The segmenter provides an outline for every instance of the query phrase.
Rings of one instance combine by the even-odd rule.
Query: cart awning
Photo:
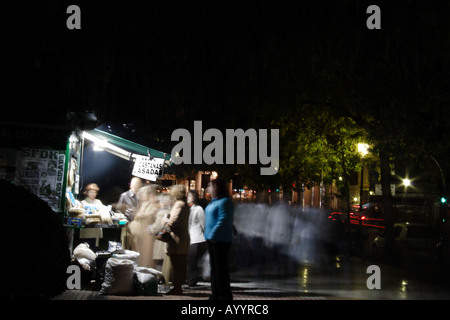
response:
[[[166,164],[171,165],[171,154],[162,152],[142,145],[125,139],[103,131],[98,129],[93,130],[85,131],[83,133],[83,137],[91,141],[98,147],[104,149],[104,150],[124,159],[129,160],[135,161],[137,155],[146,156],[156,158],[160,158],[165,160]]]

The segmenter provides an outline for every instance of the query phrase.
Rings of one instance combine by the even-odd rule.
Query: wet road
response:
[[[296,275],[282,276],[276,267],[265,267],[263,273],[256,277],[253,269],[237,272],[232,275],[234,291],[244,290],[257,296],[263,295],[268,299],[277,299],[281,297],[288,298],[343,299],[362,299],[366,300],[377,299],[400,300],[408,299],[433,300],[450,300],[450,291],[448,287],[448,280],[441,281],[438,270],[423,269],[423,275],[420,271],[380,264],[355,258],[351,258],[344,261],[335,261],[325,264],[304,264],[296,266]],[[377,265],[379,269],[379,276],[380,289],[369,289],[367,285],[368,278],[375,274],[366,269],[371,265]],[[374,284],[375,280],[371,278],[368,284]]]

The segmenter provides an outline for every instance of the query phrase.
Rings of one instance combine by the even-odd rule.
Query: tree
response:
[[[280,178],[284,187],[293,186],[297,194],[299,204],[304,187],[311,187],[319,182],[332,183],[342,176],[342,182],[338,184],[347,203],[347,209],[349,209],[349,175],[360,168],[360,161],[356,149],[357,143],[364,139],[364,130],[358,127],[351,118],[340,116],[324,107],[318,108],[312,108],[308,105],[304,105],[304,112],[298,112],[302,116],[294,117],[281,117],[279,121],[274,121],[274,125],[280,127],[281,142],[280,149]]]

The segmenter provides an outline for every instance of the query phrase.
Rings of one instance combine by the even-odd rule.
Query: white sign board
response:
[[[145,156],[141,156],[135,155],[136,159],[132,173],[132,175],[139,177],[146,180],[155,181],[159,178],[162,178],[163,173],[164,159],[160,158],[152,158]]]

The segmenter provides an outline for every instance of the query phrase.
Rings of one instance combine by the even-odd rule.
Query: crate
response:
[[[67,225],[71,226],[75,226],[80,227],[82,226],[83,220],[82,218],[68,217],[67,221]]]

